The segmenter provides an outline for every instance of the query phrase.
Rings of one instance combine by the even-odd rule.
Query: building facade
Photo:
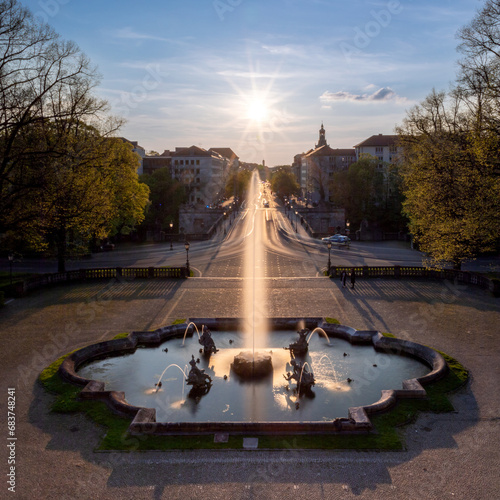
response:
[[[171,171],[172,154],[169,150],[165,150],[162,154],[158,155],[147,155],[142,159],[143,163],[143,173],[151,175],[155,172],[153,171],[163,168],[167,168]]]
[[[187,188],[188,200],[189,204],[209,206],[213,204],[222,194],[225,186],[228,162],[225,158],[215,151],[208,151],[202,148],[195,146],[189,147],[179,147],[172,153],[171,168],[173,177],[181,182]]]
[[[137,170],[137,174],[153,174],[157,169],[168,168],[172,176],[186,186],[188,194],[188,203],[210,207],[222,194],[230,171],[239,167],[239,157],[229,148],[212,148],[208,150],[195,146],[187,147],[177,147],[174,151],[166,150],[162,154],[147,155],[144,149],[137,142],[122,138],[120,139],[132,145],[133,151],[137,153],[140,159],[140,165]]]
[[[348,169],[350,165],[356,161],[356,153],[355,149],[345,148],[346,149],[331,148],[326,141],[326,132],[322,123],[320,130],[318,142],[313,149],[303,154],[301,158],[300,178],[298,179],[304,196],[306,200],[312,203],[316,203],[329,200],[331,183],[336,172],[343,170]]]
[[[398,135],[391,135],[377,134],[379,135],[374,135],[358,144],[355,146],[356,158],[359,159],[364,154],[368,154],[375,157],[379,160],[378,168],[383,169],[386,165],[396,163],[398,160],[398,156],[401,151],[401,149],[397,147],[397,143]]]

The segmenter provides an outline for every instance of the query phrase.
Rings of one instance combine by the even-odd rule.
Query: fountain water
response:
[[[184,333],[182,345],[184,345],[187,333],[190,327],[190,326],[194,326],[194,327],[196,330],[198,337],[199,340],[200,338],[200,334],[197,325],[193,322],[189,322],[187,325],[187,326]]]
[[[168,369],[173,366],[178,368],[182,373],[185,378],[187,375],[183,369],[177,364],[173,363],[171,363],[165,368],[159,378],[157,383],[155,384],[156,388],[156,392],[158,391],[161,386],[162,382],[161,383],[163,376]]]
[[[308,344],[312,336],[315,332],[318,332],[318,334],[322,334],[326,339],[328,344],[330,344],[330,341],[328,336],[325,331],[321,328],[320,327],[316,327],[310,334],[307,339]]]
[[[310,366],[308,362],[307,361],[303,363],[303,364],[300,371],[300,375],[297,388],[297,394],[300,395],[300,391],[303,385],[303,375],[306,368],[307,366],[310,369],[306,371],[307,379],[307,384],[304,384],[306,390],[311,388],[310,387],[315,384],[314,383],[314,377]]]
[[[264,249],[262,243],[265,230],[263,213],[260,209],[260,191],[258,175],[256,171],[251,178],[248,194],[248,215],[245,219],[246,223],[244,245],[244,291],[243,295],[244,321],[242,329],[244,333],[244,348],[248,350],[239,354],[238,365],[251,365],[252,370],[244,369],[245,376],[250,376],[254,373],[262,373],[262,368],[256,369],[256,363],[272,367],[271,355],[260,352],[256,358],[256,349],[262,349],[266,347],[268,330],[266,305],[267,301],[264,278],[265,274],[265,268]],[[269,367],[264,372],[269,372]]]

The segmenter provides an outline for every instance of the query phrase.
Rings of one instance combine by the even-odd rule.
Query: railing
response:
[[[183,279],[187,277],[187,267],[117,267],[115,268],[99,268],[83,269],[59,273],[46,274],[34,276],[14,285],[16,295],[20,296],[31,290],[46,286],[98,280],[107,280],[114,279],[118,281],[133,279]],[[491,279],[482,275],[465,271],[460,271],[449,269],[431,269],[414,266],[378,266],[374,267],[364,266],[331,266],[329,274],[332,278],[340,277],[342,271],[350,272],[355,271],[357,278],[379,278],[412,279],[422,278],[427,279],[440,279],[477,286],[489,290],[496,295],[500,294],[500,280]]]
[[[350,272],[354,271],[357,277],[364,278],[376,278],[389,277],[397,279],[408,278],[424,278],[450,280],[450,281],[478,286],[487,289],[496,294],[500,293],[500,281],[492,279],[482,275],[466,271],[460,271],[449,269],[432,269],[414,266],[379,266],[375,267],[363,266],[352,267],[348,266],[330,266],[329,276],[333,277],[340,277],[343,271]]]
[[[118,280],[139,278],[144,279],[163,279],[167,278],[182,279],[187,278],[187,271],[186,267],[118,267],[114,268],[100,268],[82,269],[60,273],[53,273],[34,276],[15,284],[15,294],[18,296],[24,295],[26,292],[46,286],[61,284],[65,284],[95,280],[105,280],[114,279]]]

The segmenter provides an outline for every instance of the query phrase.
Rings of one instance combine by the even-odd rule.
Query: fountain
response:
[[[388,408],[400,397],[422,397],[426,394],[421,384],[443,376],[447,368],[442,356],[432,349],[414,343],[385,338],[378,332],[358,331],[347,326],[328,324],[323,318],[267,318],[264,250],[260,236],[267,228],[258,201],[258,179],[254,174],[248,198],[248,210],[241,222],[244,226],[245,255],[244,259],[245,275],[243,295],[244,318],[190,318],[185,325],[174,325],[161,328],[154,332],[134,332],[127,338],[88,346],[67,357],[60,367],[61,377],[85,387],[81,394],[82,399],[107,399],[110,406],[119,412],[134,415],[129,431],[133,433],[151,432],[151,423],[157,433],[223,432],[313,433],[338,432],[366,432],[372,429],[368,414]],[[172,403],[169,394],[171,382],[163,379],[165,371],[172,365],[179,367],[185,383],[191,387],[191,402],[196,399],[196,411],[190,411],[191,405]],[[186,363],[186,349],[194,348],[193,342],[203,346],[203,355],[198,362],[192,354],[188,376],[180,367]],[[157,406],[152,399],[151,386],[156,378],[156,395],[163,398]],[[295,395],[289,394],[282,378],[296,383]],[[97,360],[117,353],[133,353],[132,356],[107,358],[103,364]],[[397,372],[403,384],[402,392],[393,386]],[[121,358],[120,374],[109,373],[114,362],[118,365]],[[299,338],[291,342],[292,331],[297,331]],[[323,361],[326,357],[330,362],[331,372]],[[332,337],[338,339],[333,347],[329,344]],[[388,356],[393,360],[385,363],[380,360]],[[182,346],[174,341],[182,336]],[[104,382],[96,381],[96,376],[104,378]],[[197,326],[203,324],[201,336]],[[199,338],[192,339],[195,329]],[[300,399],[302,395],[316,396]]]
[[[70,355],[61,366],[61,376],[85,387],[81,399],[103,399],[104,390],[111,407],[134,416],[130,432],[151,432],[144,427],[155,421],[155,433],[191,433],[196,422],[196,432],[268,432],[366,432],[372,427],[367,415],[390,407],[400,397],[423,397],[425,392],[421,384],[444,375],[447,366],[440,355],[431,349],[411,342],[384,337],[378,332],[358,331],[342,325],[329,325],[320,318],[306,319],[306,327],[311,331],[320,326],[334,342],[328,344],[322,335],[311,337],[307,353],[299,359],[283,348],[292,340],[298,320],[294,318],[271,319],[266,351],[257,350],[255,356],[264,351],[272,356],[273,368],[267,375],[258,377],[255,372],[247,377],[238,375],[233,367],[246,340],[244,333],[238,330],[239,319],[191,318],[194,323],[208,325],[218,346],[217,353],[197,359],[191,354],[191,370],[188,375],[181,367],[186,361],[186,349],[192,349],[200,343],[196,335],[176,342],[183,334],[186,325],[175,325],[152,332],[131,333],[128,339],[114,340],[86,347]],[[166,379],[165,374],[171,366],[177,366],[176,371],[181,374],[183,383],[191,387],[189,394],[184,402],[175,397],[180,379],[174,376]],[[292,394],[288,390],[287,382],[295,381]],[[116,356],[117,353],[131,353],[127,356]],[[401,380],[403,391],[396,389]],[[163,384],[158,392],[158,382]],[[102,352],[109,356],[103,359]]]

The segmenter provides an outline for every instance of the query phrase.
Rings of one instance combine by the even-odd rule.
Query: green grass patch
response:
[[[112,340],[116,340],[120,339],[127,338],[129,334],[128,332],[124,332],[126,333],[121,333],[114,336]]]
[[[326,317],[325,320],[328,324],[340,324],[339,320],[338,320],[335,318]]]
[[[172,325],[176,325],[183,324],[186,322],[186,319],[176,319],[172,324]]]
[[[446,377],[426,387],[428,398],[421,400],[403,399],[389,412],[371,416],[371,420],[375,428],[374,432],[364,435],[303,435],[283,436],[263,435],[259,436],[259,449],[334,449],[369,450],[404,450],[404,443],[402,439],[401,427],[415,420],[419,412],[443,412],[454,411],[447,394],[466,384],[469,373],[458,361],[443,353],[450,369]],[[114,414],[103,402],[93,401],[78,401],[78,395],[82,388],[65,382],[59,377],[58,369],[69,353],[54,362],[42,371],[38,379],[46,390],[58,396],[50,409],[54,412],[82,412],[105,430],[105,434],[98,446],[98,450],[138,451],[153,450],[230,449],[242,449],[243,443],[242,436],[230,436],[228,443],[214,443],[214,435],[200,436],[151,436],[145,435],[133,436],[127,433],[131,420]],[[123,333],[114,338],[122,338],[128,334]]]

